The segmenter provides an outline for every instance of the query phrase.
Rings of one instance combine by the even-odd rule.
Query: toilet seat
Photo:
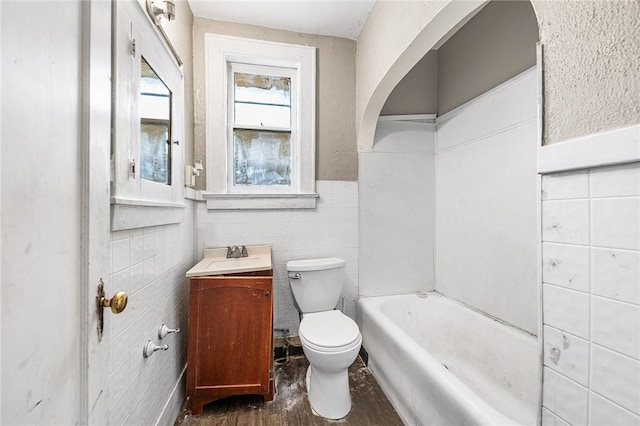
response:
[[[361,335],[357,324],[350,318],[337,310],[328,311],[305,314],[299,328],[299,335],[301,342],[308,347],[317,351],[326,352],[341,352],[352,348],[361,344]]]

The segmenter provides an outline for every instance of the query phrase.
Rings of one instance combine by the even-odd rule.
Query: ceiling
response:
[[[255,25],[311,34],[328,35],[353,39],[357,38],[376,0],[284,0],[280,1],[266,0],[188,0],[194,16],[204,18]]]

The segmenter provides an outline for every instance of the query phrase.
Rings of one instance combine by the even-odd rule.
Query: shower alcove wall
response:
[[[528,336],[538,336],[540,331],[539,258],[539,180],[536,170],[536,152],[539,145],[538,78],[536,47],[538,39],[537,21],[529,2],[490,2],[463,19],[464,25],[438,42],[392,91],[377,122],[371,148],[360,145],[359,162],[360,249],[359,292],[361,298],[427,291],[434,291],[508,325]],[[534,363],[529,366],[534,376],[539,375],[540,365]],[[490,353],[492,348],[479,346],[478,351]]]
[[[399,83],[387,99],[376,127],[372,148],[359,153],[360,211],[360,296],[370,296],[435,290],[532,334],[538,335],[539,313],[537,275],[538,183],[536,171],[536,150],[539,144],[538,124],[537,21],[529,2],[489,2],[463,19],[464,25],[438,42]]]

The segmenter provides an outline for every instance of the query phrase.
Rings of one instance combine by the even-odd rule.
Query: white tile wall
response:
[[[548,368],[544,368],[544,374],[543,397],[543,406],[571,425],[584,425],[587,423],[588,403],[588,389]]]
[[[640,343],[638,337],[640,334],[640,306],[626,303],[622,303],[614,300],[593,296],[592,299],[592,324],[591,341],[634,358],[640,359]]]
[[[569,172],[552,174],[544,177],[544,186],[542,190],[542,200],[549,200],[584,198],[589,198],[589,178],[588,171],[580,171],[576,172]]]
[[[568,426],[568,423],[561,419],[557,416],[548,410],[544,408],[543,407],[542,414],[542,426]]]
[[[195,262],[194,223],[194,202],[188,202],[184,222],[179,224],[113,232],[111,244],[112,274],[106,284],[106,293],[111,296],[115,291],[126,291],[129,296],[128,306],[122,314],[105,316],[105,337],[108,341],[109,352],[108,361],[110,374],[107,389],[110,407],[108,424],[155,424],[163,418],[174,421],[184,397],[184,389],[180,385],[177,389],[182,395],[168,404],[186,363],[187,324],[188,318],[188,282],[185,278],[185,273]],[[143,346],[148,339],[157,344],[169,344],[169,351],[157,353],[145,360],[142,354]],[[184,331],[179,334],[172,334],[161,341],[157,335],[157,330],[164,321],[171,328],[179,327]]]
[[[636,196],[640,195],[640,169],[637,165],[633,164],[627,164],[608,167],[603,167],[591,170],[590,176],[591,184],[591,195],[594,197],[605,197]]]
[[[640,207],[640,197],[617,198],[592,199],[591,204],[592,245],[602,247],[625,249],[640,250]]]
[[[544,360],[545,370],[543,424],[558,425],[640,425],[640,162],[543,176],[543,282]]]
[[[591,354],[591,389],[601,395],[622,406],[640,416],[640,361],[625,356],[592,343]]]
[[[294,304],[289,285],[286,270],[286,263],[290,260],[321,257],[339,257],[346,260],[346,280],[343,292],[344,312],[355,319],[355,306],[358,294],[358,182],[332,181],[317,181],[316,189],[320,196],[315,209],[221,211],[207,211],[205,203],[197,203],[197,258],[202,259],[204,248],[237,245],[271,244],[274,269],[274,328],[288,328],[291,335],[297,335],[299,316]]]
[[[586,245],[589,244],[589,200],[555,200],[553,201],[544,201],[542,208],[542,236],[544,242],[551,242]],[[543,179],[543,189],[546,184],[546,175]]]
[[[591,391],[590,396],[590,419],[592,425],[623,426],[638,425],[638,416],[635,415],[622,407],[599,395]]]
[[[588,386],[589,378],[589,342],[585,340],[546,325],[544,328],[544,364],[555,371],[562,374],[584,386]]]
[[[543,243],[543,269],[542,273],[544,282],[572,289],[589,292],[589,262],[590,252],[588,247],[550,243]]]
[[[544,323],[568,332],[585,339],[589,338],[589,307],[590,298],[588,293],[583,293],[546,284],[543,284],[543,311]]]

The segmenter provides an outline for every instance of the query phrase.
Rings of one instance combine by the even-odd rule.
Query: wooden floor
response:
[[[241,396],[224,398],[205,406],[202,415],[193,417],[188,410],[183,410],[178,417],[174,426],[229,425],[253,425],[257,426],[286,425],[296,426],[341,424],[370,426],[375,425],[387,426],[402,425],[402,422],[385,396],[371,373],[359,357],[349,369],[349,375],[352,404],[351,412],[344,418],[339,420],[328,420],[314,415],[309,405],[304,383],[308,362],[303,356],[291,357],[286,363],[276,366],[276,378],[277,394],[274,402],[264,403],[261,396]]]

